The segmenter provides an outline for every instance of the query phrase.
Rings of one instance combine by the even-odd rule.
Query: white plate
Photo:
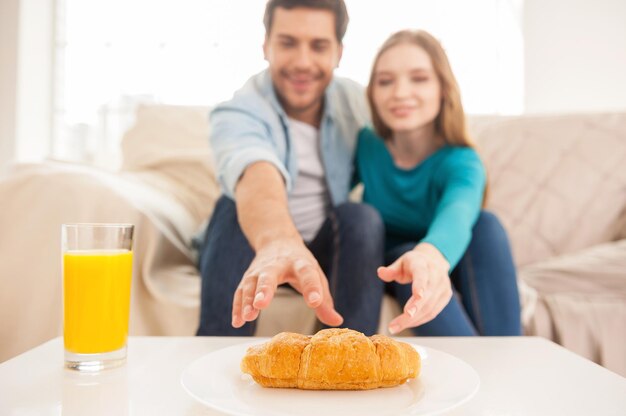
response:
[[[249,346],[260,341],[232,346],[212,352],[191,363],[181,375],[182,385],[191,396],[209,407],[228,414],[240,416],[271,416],[338,415],[345,416],[370,414],[381,415],[433,415],[450,409],[467,401],[477,392],[480,382],[479,376],[472,367],[463,361],[449,354],[429,348],[413,345],[420,354],[422,361],[422,370],[419,377],[398,387],[361,391],[323,391],[264,388],[255,383],[250,376],[240,372],[239,364]]]

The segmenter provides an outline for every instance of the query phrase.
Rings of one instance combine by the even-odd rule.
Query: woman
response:
[[[375,58],[367,92],[371,110],[374,130],[366,128],[360,132],[356,159],[357,175],[364,185],[363,200],[379,210],[386,225],[386,266],[378,269],[379,278],[389,283],[388,289],[404,308],[404,312],[389,323],[389,329],[393,334],[410,327],[418,335],[431,336],[492,335],[517,335],[521,333],[519,300],[514,267],[505,231],[494,215],[481,210],[486,191],[486,175],[484,167],[466,131],[465,120],[458,87],[445,53],[437,40],[425,31],[401,31],[391,36],[382,46]]]

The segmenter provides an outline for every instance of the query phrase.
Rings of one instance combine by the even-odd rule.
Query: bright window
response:
[[[56,70],[54,102],[54,136],[52,150],[54,157],[106,165],[117,161],[119,144],[122,134],[132,123],[135,106],[141,102],[188,105],[211,105],[227,99],[253,74],[265,68],[261,47],[264,34],[262,19],[265,1],[255,0],[59,0],[57,13]],[[344,56],[337,73],[366,84],[375,51],[388,35],[397,30],[407,28],[424,28],[441,40],[448,54],[461,87],[467,113],[517,114],[523,111],[523,50],[521,28],[521,0],[425,0],[421,1],[395,0],[378,1],[346,0],[351,20],[344,43]]]

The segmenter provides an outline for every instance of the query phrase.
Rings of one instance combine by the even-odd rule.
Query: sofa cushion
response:
[[[496,117],[472,118],[469,126],[479,146],[479,151],[488,169],[490,192],[488,207],[498,214],[508,230],[517,265],[524,265],[616,239],[620,231],[619,220],[626,206],[626,143],[626,114],[593,114],[587,115]]]

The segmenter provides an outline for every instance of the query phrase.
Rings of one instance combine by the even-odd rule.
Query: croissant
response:
[[[420,369],[420,356],[410,344],[396,341],[383,335],[375,335],[369,338],[353,329],[322,329],[313,336],[284,332],[277,335],[266,343],[249,347],[240,364],[242,372],[250,374],[257,383],[264,387],[293,388],[315,390],[362,390],[396,386],[418,376]]]

